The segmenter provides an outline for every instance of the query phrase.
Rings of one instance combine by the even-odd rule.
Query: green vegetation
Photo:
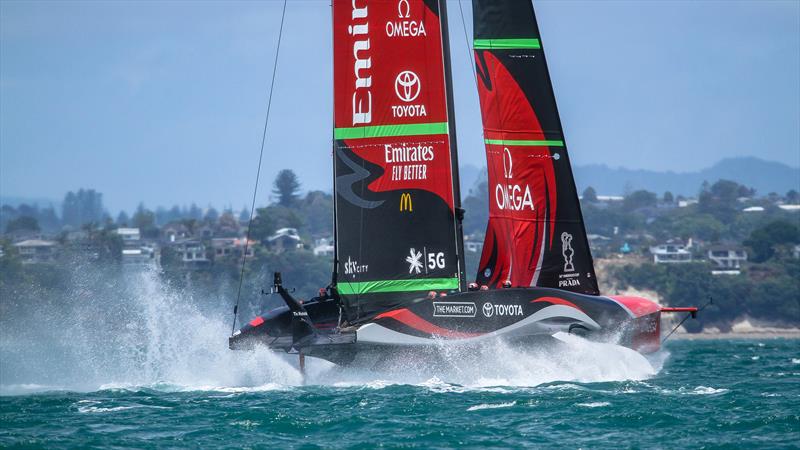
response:
[[[711,267],[708,263],[672,264],[656,265],[652,264],[630,265],[615,269],[612,274],[621,287],[630,286],[658,291],[669,306],[701,306],[710,298],[714,298],[714,304],[710,306],[696,320],[685,322],[688,331],[699,331],[706,326],[713,326],[728,332],[734,321],[747,317],[778,325],[797,326],[800,319],[800,304],[798,300],[800,285],[800,261],[792,258],[775,260],[764,264],[752,264],[740,276],[711,276]]]
[[[686,322],[695,331],[707,325],[727,330],[735,320],[746,317],[783,325],[800,326],[800,261],[794,253],[794,246],[800,243],[800,213],[780,209],[775,203],[800,200],[796,191],[790,191],[782,200],[776,196],[756,197],[752,189],[724,180],[702,187],[694,203],[666,192],[662,195],[640,190],[631,192],[621,201],[598,200],[598,193],[590,187],[584,191],[582,208],[588,234],[603,237],[592,242],[594,258],[620,258],[620,248],[627,243],[624,264],[607,272],[604,281],[618,287],[656,290],[668,305],[700,305],[710,296],[716,301],[697,321]],[[34,304],[43,298],[59,299],[66,292],[104,292],[130,268],[124,266],[121,255],[124,243],[115,231],[116,227],[138,227],[143,241],[151,243],[160,251],[159,277],[184,295],[205,299],[217,306],[234,304],[242,271],[242,247],[230,253],[216,253],[213,239],[244,237],[250,213],[245,207],[239,212],[209,208],[204,211],[197,206],[149,209],[143,203],[130,215],[122,211],[113,222],[102,208],[102,195],[90,189],[66,194],[62,221],[51,208],[1,206],[0,223],[6,234],[0,242],[3,252],[0,261],[0,312],[5,313],[11,304]],[[333,237],[333,202],[330,194],[318,191],[299,194],[300,185],[294,172],[284,169],[273,182],[274,203],[256,209],[250,231],[252,257],[247,258],[242,285],[241,318],[278,304],[277,298],[260,296],[261,289],[270,286],[273,270],[282,272],[287,285],[296,288],[301,299],[310,297],[330,282],[333,265],[332,256],[315,256],[312,250],[316,239]],[[483,179],[463,198],[465,234],[480,242],[488,217],[488,185]],[[24,257],[12,243],[36,233],[43,233],[59,245],[49,264],[23,264]],[[711,275],[715,265],[706,258],[708,250],[719,245],[746,250],[749,256],[739,275]],[[672,240],[686,243],[691,238],[694,263],[654,265],[648,248]],[[277,248],[267,240],[282,228],[296,228],[303,244]],[[200,261],[187,261],[180,243],[189,240],[204,252]],[[480,252],[466,252],[467,279],[474,278]],[[760,212],[744,212],[745,207],[762,207]]]

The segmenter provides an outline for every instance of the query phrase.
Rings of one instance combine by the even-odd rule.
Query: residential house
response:
[[[464,252],[478,253],[482,252],[483,244],[483,240],[484,236],[477,233],[473,233],[475,234],[468,235],[464,237]]]
[[[57,254],[57,242],[38,239],[28,239],[14,244],[21,258],[23,264],[34,264],[51,263],[55,262]]]
[[[482,242],[472,241],[465,241],[464,244],[464,248],[465,252],[479,253],[482,252],[483,244]]]
[[[169,242],[174,242],[191,237],[191,234],[189,229],[185,224],[173,222],[166,225],[162,228],[162,234],[164,241]]]
[[[178,256],[181,261],[189,265],[202,266],[210,263],[210,259],[208,258],[206,246],[200,239],[186,239],[177,241],[170,246]]]
[[[313,252],[315,256],[333,256],[335,248],[331,239],[322,238],[317,240],[316,240]]]
[[[272,236],[268,237],[267,242],[268,244],[274,251],[279,252],[292,249],[302,248],[303,244],[296,228],[281,228],[275,232]]]
[[[215,232],[214,228],[209,225],[204,225],[199,227],[196,231],[195,236],[196,236],[202,239],[210,239],[214,236]]]
[[[691,241],[687,245],[668,243],[650,247],[649,250],[653,257],[654,264],[675,263],[685,263],[692,262],[692,254],[689,249],[691,246]]]
[[[123,247],[121,253],[121,261],[124,266],[148,266],[157,264],[157,251],[154,245],[147,244],[142,241],[139,228],[117,228],[116,233],[122,238]]]
[[[138,245],[141,240],[141,236],[139,228],[121,228],[116,228],[116,233],[120,236],[123,242],[123,246],[131,244],[134,245]]]
[[[157,264],[157,260],[156,256],[157,252],[155,246],[145,245],[134,247],[122,248],[122,264],[126,266],[154,266]]]
[[[717,267],[721,269],[740,269],[742,264],[747,261],[747,254],[745,250],[739,247],[727,246],[713,246],[707,252],[707,256],[709,260],[716,264]]]
[[[245,238],[214,238],[210,241],[215,259],[230,258],[241,258],[243,252],[245,247]],[[247,242],[246,258],[253,258],[256,242],[252,240]]]

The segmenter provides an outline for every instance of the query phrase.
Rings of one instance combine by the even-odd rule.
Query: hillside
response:
[[[658,193],[669,191],[676,195],[696,196],[698,187],[705,181],[712,183],[720,179],[731,180],[755,189],[758,194],[763,195],[773,192],[782,194],[792,189],[800,190],[800,169],[791,167],[781,163],[767,161],[754,157],[725,158],[711,167],[695,172],[674,173],[645,170],[634,170],[622,168],[612,168],[602,165],[578,166],[574,168],[575,178],[579,191],[591,185],[599,193],[606,195],[622,195],[627,191],[643,189]]]
[[[783,194],[792,189],[800,191],[800,168],[794,168],[781,163],[768,161],[754,157],[725,158],[710,167],[699,171],[678,173],[669,171],[637,170],[622,168],[613,168],[603,165],[592,165],[576,166],[574,170],[575,180],[580,193],[590,185],[601,195],[623,195],[627,192],[643,189],[660,194],[668,190],[676,195],[696,196],[698,187],[706,180],[711,184],[720,179],[727,179],[754,188],[759,196],[772,192]],[[475,165],[461,165],[461,177],[462,195],[465,197],[478,181],[485,177],[485,168],[478,169]]]

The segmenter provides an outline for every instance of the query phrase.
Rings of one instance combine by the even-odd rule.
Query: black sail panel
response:
[[[490,216],[477,281],[492,287],[505,285],[553,287],[588,294],[599,294],[598,287],[565,141],[533,7],[530,2],[515,0],[473,0],[474,33],[474,52],[484,132],[489,180]]]

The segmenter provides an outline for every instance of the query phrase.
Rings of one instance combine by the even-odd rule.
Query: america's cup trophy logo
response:
[[[573,257],[575,253],[571,245],[573,237],[572,235],[566,232],[561,233],[562,249],[562,253],[565,262],[564,267],[564,272],[574,272]]]

